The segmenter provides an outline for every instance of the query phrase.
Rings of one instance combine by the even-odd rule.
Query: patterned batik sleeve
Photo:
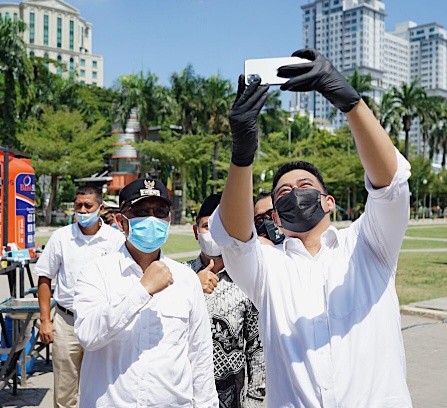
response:
[[[244,328],[244,336],[246,343],[245,351],[247,364],[248,381],[247,396],[244,406],[246,408],[259,408],[263,407],[263,402],[265,395],[265,366],[263,348],[259,337],[258,322],[258,312],[252,302],[247,299],[247,305]]]

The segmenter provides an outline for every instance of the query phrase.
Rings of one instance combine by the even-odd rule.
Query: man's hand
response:
[[[214,290],[218,283],[218,275],[211,271],[214,266],[214,262],[211,258],[209,265],[204,269],[198,272],[197,275],[198,276],[202,286],[202,289],[205,294],[209,294],[213,293]]]
[[[351,111],[357,104],[361,98],[358,93],[335,68],[330,61],[317,51],[313,49],[303,49],[295,52],[291,55],[310,60],[312,62],[300,64],[283,66],[278,69],[278,76],[291,79],[281,86],[281,90],[288,90],[296,92],[318,91],[336,107],[345,113]]]
[[[174,282],[172,276],[171,272],[165,263],[158,261],[153,261],[146,269],[143,276],[140,281],[140,282],[145,288],[151,296],[152,296],[168,287]]]
[[[39,331],[40,338],[42,343],[47,344],[52,343],[54,340],[53,324],[51,321],[47,321],[43,322],[41,320]]]
[[[258,145],[257,118],[267,98],[268,94],[269,85],[260,85],[260,79],[254,80],[247,88],[245,85],[245,79],[243,75],[239,76],[237,96],[229,115],[229,120],[231,128],[233,140],[232,145],[232,163],[243,168],[253,163],[255,153]]]

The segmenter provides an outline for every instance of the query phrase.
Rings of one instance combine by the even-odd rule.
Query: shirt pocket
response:
[[[189,310],[186,305],[176,304],[165,307],[160,311],[163,335],[161,342],[171,344],[177,344],[185,342],[187,339],[188,328]]]

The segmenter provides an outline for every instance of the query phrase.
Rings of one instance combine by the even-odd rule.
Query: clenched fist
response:
[[[151,296],[165,289],[173,283],[173,279],[172,274],[170,270],[166,264],[160,261],[153,261],[146,269],[143,276],[140,281],[140,282],[145,288]]]

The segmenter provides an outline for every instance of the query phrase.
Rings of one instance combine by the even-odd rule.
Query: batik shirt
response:
[[[212,294],[204,295],[210,317],[213,343],[213,355],[215,380],[220,404],[220,408],[241,408],[262,407],[265,393],[265,371],[263,351],[258,332],[258,312],[251,301],[234,283],[225,271],[218,272],[219,282]],[[205,268],[199,256],[199,257],[186,263],[197,273]],[[245,393],[245,378],[246,372],[248,377],[248,385]]]

